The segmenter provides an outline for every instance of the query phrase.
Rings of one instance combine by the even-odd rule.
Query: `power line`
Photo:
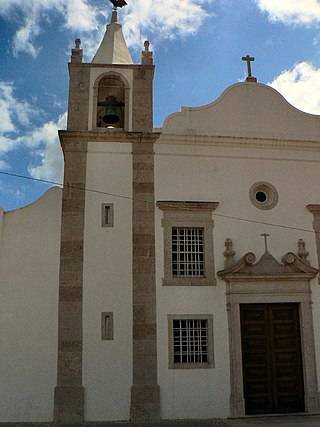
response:
[[[305,229],[297,227],[289,226],[261,221],[238,217],[230,215],[221,214],[214,212],[213,213],[214,216],[240,221],[269,226],[286,229],[304,232],[311,233],[318,233],[314,230]],[[118,194],[97,190],[86,188],[79,187],[74,185],[68,184],[68,187],[80,190],[94,193],[98,194],[107,195],[119,198],[130,200],[141,201],[152,204],[156,203],[145,199],[141,199],[136,197],[126,196]],[[0,174],[13,177],[24,179],[32,181],[55,185],[63,187],[65,186],[63,184],[55,181],[46,180],[13,173],[6,172],[0,171]],[[192,209],[185,207],[180,210],[188,211],[192,211]]]
[[[254,223],[258,224],[271,226],[281,228],[299,231],[313,233],[315,233],[315,231],[291,226],[287,226],[279,224],[265,222],[261,221],[253,220],[242,218],[231,216],[220,214],[218,214],[214,212],[213,215],[215,216],[222,217],[230,219],[238,220],[246,222]]]
[[[36,178],[28,177],[28,176],[11,173],[0,171],[0,174],[23,179],[50,184],[56,185],[62,187],[63,189],[64,185],[65,184],[57,182],[48,180],[47,180]],[[68,184],[67,187],[90,192],[101,194],[108,195],[120,198],[128,199],[133,200],[133,198],[129,196],[120,195],[102,191],[85,188],[79,187],[74,185]],[[142,201],[146,201],[148,200],[144,200]]]
[[[33,181],[41,182],[51,184],[58,185],[62,187],[63,187],[63,184],[52,181],[36,178],[31,177],[23,175],[16,174],[7,172],[0,171],[0,174],[9,176],[14,177],[20,178]]]

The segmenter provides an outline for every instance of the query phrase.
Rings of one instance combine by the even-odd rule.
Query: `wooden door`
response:
[[[301,353],[301,345],[299,319],[299,304],[290,303],[284,304],[240,304],[243,369],[243,379],[246,414],[290,413],[304,411],[304,392]]]

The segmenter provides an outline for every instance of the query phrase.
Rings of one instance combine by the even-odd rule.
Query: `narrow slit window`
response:
[[[111,220],[111,207],[107,205],[105,207],[105,222],[108,226],[110,224]]]
[[[102,204],[102,226],[105,227],[113,227],[114,223],[114,213],[113,204]]]
[[[101,339],[104,340],[113,340],[113,313],[111,312],[104,312],[102,313],[101,314]]]

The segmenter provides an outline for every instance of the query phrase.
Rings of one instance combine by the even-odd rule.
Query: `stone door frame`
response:
[[[301,340],[302,361],[305,392],[305,412],[309,413],[320,412],[317,378],[314,339],[312,308],[310,281],[311,277],[305,273],[304,277],[291,277],[287,280],[283,277],[256,277],[245,275],[224,278],[227,283],[227,302],[229,337],[230,371],[230,384],[231,388],[230,401],[230,417],[240,417],[245,416],[245,406],[243,386],[242,353],[241,336],[240,311],[240,304],[261,303],[299,303],[299,309]]]

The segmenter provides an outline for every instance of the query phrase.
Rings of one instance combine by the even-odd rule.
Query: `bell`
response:
[[[113,105],[109,105],[106,109],[106,113],[103,117],[103,122],[105,122],[107,124],[116,124],[120,119],[117,113],[116,109]]]

